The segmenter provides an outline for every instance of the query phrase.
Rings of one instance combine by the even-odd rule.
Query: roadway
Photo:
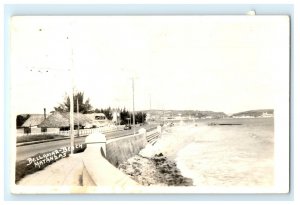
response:
[[[70,146],[70,139],[65,139],[63,140],[53,141],[41,143],[22,146],[20,146],[16,147],[16,160],[18,161],[26,159],[39,153],[49,152],[58,149],[62,147]],[[111,132],[105,133],[106,137],[107,140],[121,137],[131,135],[133,134],[133,128],[130,130],[119,130]],[[157,125],[147,125],[141,126],[137,125],[136,128],[136,134],[140,128],[145,128],[146,130],[150,130],[154,129]],[[82,136],[84,137],[76,137],[75,140],[75,145],[78,144],[83,144],[85,141],[86,136]]]

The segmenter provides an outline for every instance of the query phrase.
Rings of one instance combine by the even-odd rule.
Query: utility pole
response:
[[[165,111],[163,109],[163,126],[165,123]]]
[[[71,65],[70,69],[71,75],[71,82],[70,99],[70,134],[70,138],[71,154],[74,154],[75,141],[74,138],[74,89],[73,85],[74,85],[73,79],[74,81],[73,60],[73,50],[71,42],[70,41],[71,49]],[[68,35],[67,38],[68,39],[69,39]]]
[[[150,104],[149,102],[150,106],[150,112],[151,110],[151,94],[149,94],[149,98]]]
[[[79,107],[78,98],[78,94],[77,96],[77,137],[79,137]]]
[[[73,88],[70,90],[72,90],[70,96],[70,136],[71,144],[70,142],[71,148],[71,154],[74,154],[74,149],[73,151],[74,147],[74,105],[73,96],[74,98],[73,93]]]
[[[73,66],[73,50],[71,42],[70,43],[71,53],[71,57],[70,76],[71,80],[70,85],[71,83],[70,88],[71,88],[70,91],[69,96],[70,94],[70,116],[69,114],[70,120],[70,130],[69,134],[71,143],[71,154],[74,154],[74,134],[74,109],[73,92],[74,84],[73,79],[74,81]],[[43,72],[39,69],[38,72],[41,73]],[[69,40],[69,38],[67,35],[66,39]],[[48,70],[44,71],[47,73],[48,73]],[[30,69],[30,71],[33,71],[33,69]],[[38,30],[41,31],[42,31],[42,29]],[[47,54],[46,57],[48,56]]]
[[[134,78],[132,78],[132,89],[133,97],[132,95],[133,99],[133,133],[135,136],[135,116],[134,101]]]

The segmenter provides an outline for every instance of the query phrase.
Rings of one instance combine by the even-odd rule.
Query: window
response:
[[[24,130],[25,135],[26,134],[30,134],[31,132],[31,128],[29,127],[25,127]]]
[[[106,118],[103,116],[95,116],[95,120],[104,120]]]

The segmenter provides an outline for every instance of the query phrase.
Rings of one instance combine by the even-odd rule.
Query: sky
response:
[[[287,17],[281,16],[97,16],[74,17],[36,16],[12,17],[11,26],[11,84],[12,108],[17,113],[42,113],[44,107],[49,112],[63,101],[64,97],[71,89],[83,91],[94,108],[118,107],[133,110],[133,86],[135,110],[156,109],[164,109],[207,110],[232,113],[254,109],[274,108],[278,99],[277,92],[282,89],[281,85],[286,82],[280,77],[282,73],[287,74],[289,70],[289,22]]]

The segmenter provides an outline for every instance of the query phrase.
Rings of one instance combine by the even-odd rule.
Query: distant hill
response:
[[[145,112],[151,115],[152,116],[156,116],[156,118],[164,117],[168,117],[170,118],[179,116],[184,117],[202,118],[220,118],[229,117],[223,112],[206,111],[192,110],[144,110],[141,112]]]
[[[201,118],[205,118],[209,117],[214,118],[223,118],[228,117],[227,114],[226,114],[223,112],[206,111],[205,111],[199,111],[198,113],[198,117]]]
[[[236,113],[230,116],[234,117],[249,116],[254,117],[258,117],[263,115],[263,113],[272,114],[274,114],[274,110],[272,109],[260,109],[256,110],[252,110]]]

